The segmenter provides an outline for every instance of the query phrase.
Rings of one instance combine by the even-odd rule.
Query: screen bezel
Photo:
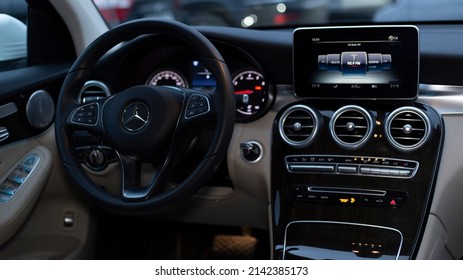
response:
[[[365,99],[370,100],[383,99],[390,100],[388,99],[412,100],[417,98],[419,85],[419,32],[417,26],[370,26],[348,27],[327,27],[299,28],[294,31],[293,36],[293,65],[294,91],[296,96],[300,97],[338,99]],[[356,41],[368,41],[386,38],[391,35],[397,36],[400,40],[400,60],[402,66],[398,72],[400,72],[400,87],[396,89],[384,88],[377,88],[372,91],[368,84],[360,84],[359,88],[335,87],[329,87],[324,84],[322,88],[313,88],[313,82],[309,78],[318,70],[315,66],[314,56],[322,53],[315,54],[309,50],[316,43],[312,42],[312,38],[323,38],[322,40]],[[312,62],[312,68],[307,65]]]

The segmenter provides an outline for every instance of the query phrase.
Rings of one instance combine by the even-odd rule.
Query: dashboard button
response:
[[[308,194],[307,197],[307,199],[311,200],[315,200],[319,198],[318,197],[316,194]]]
[[[378,168],[371,168],[371,174],[374,175],[380,175],[380,169]]]
[[[374,203],[377,205],[384,205],[386,202],[386,200],[382,198],[378,198],[374,200]]]
[[[401,170],[399,171],[400,175],[400,176],[407,177],[411,175],[411,171],[409,170]]]
[[[361,167],[360,169],[360,173],[363,174],[371,174],[371,168],[367,167]]]
[[[339,165],[337,169],[338,172],[341,173],[346,173],[350,174],[354,173],[354,174],[358,172],[358,167],[356,166],[349,166]]]
[[[288,168],[289,166],[290,171],[299,172],[329,172],[327,173],[334,172],[335,170],[335,166],[333,165],[308,165],[300,164],[302,165],[289,164]]]
[[[380,168],[380,175],[390,175],[390,169],[386,168]]]
[[[321,194],[319,197],[320,200],[323,201],[331,201],[331,196],[327,194]]]
[[[397,169],[390,169],[389,171],[389,175],[394,176],[400,176],[400,171]]]

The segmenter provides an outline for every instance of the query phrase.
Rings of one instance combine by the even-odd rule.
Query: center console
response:
[[[273,133],[272,158],[272,211],[274,259],[410,259],[416,256],[428,213],[441,149],[443,130],[441,117],[430,107],[417,101],[419,57],[418,44],[418,30],[411,26],[385,26],[379,27],[365,27],[317,28],[297,29],[294,34],[294,92],[301,100],[284,108],[276,117]]]

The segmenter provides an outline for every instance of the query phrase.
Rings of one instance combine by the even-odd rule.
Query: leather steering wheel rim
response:
[[[58,150],[63,166],[71,182],[105,209],[112,211],[126,214],[159,212],[192,196],[207,180],[221,162],[227,151],[233,131],[235,121],[235,100],[232,82],[226,63],[219,52],[209,40],[195,29],[179,22],[147,19],[142,19],[122,24],[104,33],[85,49],[72,66],[65,79],[59,95],[55,121],[55,133]],[[216,79],[216,89],[212,97],[215,129],[213,137],[205,156],[198,160],[197,166],[188,177],[175,188],[153,196],[136,201],[127,201],[119,196],[115,196],[98,187],[87,175],[82,167],[73,150],[69,117],[76,108],[82,105],[77,97],[80,90],[86,81],[90,78],[90,74],[100,58],[115,46],[141,36],[151,34],[169,36],[180,40],[187,44]]]

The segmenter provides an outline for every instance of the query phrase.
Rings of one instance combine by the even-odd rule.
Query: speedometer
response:
[[[150,85],[173,86],[180,87],[188,88],[188,84],[183,76],[183,75],[176,71],[168,69],[164,69],[156,72],[151,75],[147,81],[147,84]]]
[[[252,70],[245,70],[239,72],[233,76],[233,82],[235,91],[237,111],[238,115],[237,114],[238,119],[243,119],[250,116],[253,116],[264,110],[268,101],[267,89],[267,85],[262,74],[256,71]]]

